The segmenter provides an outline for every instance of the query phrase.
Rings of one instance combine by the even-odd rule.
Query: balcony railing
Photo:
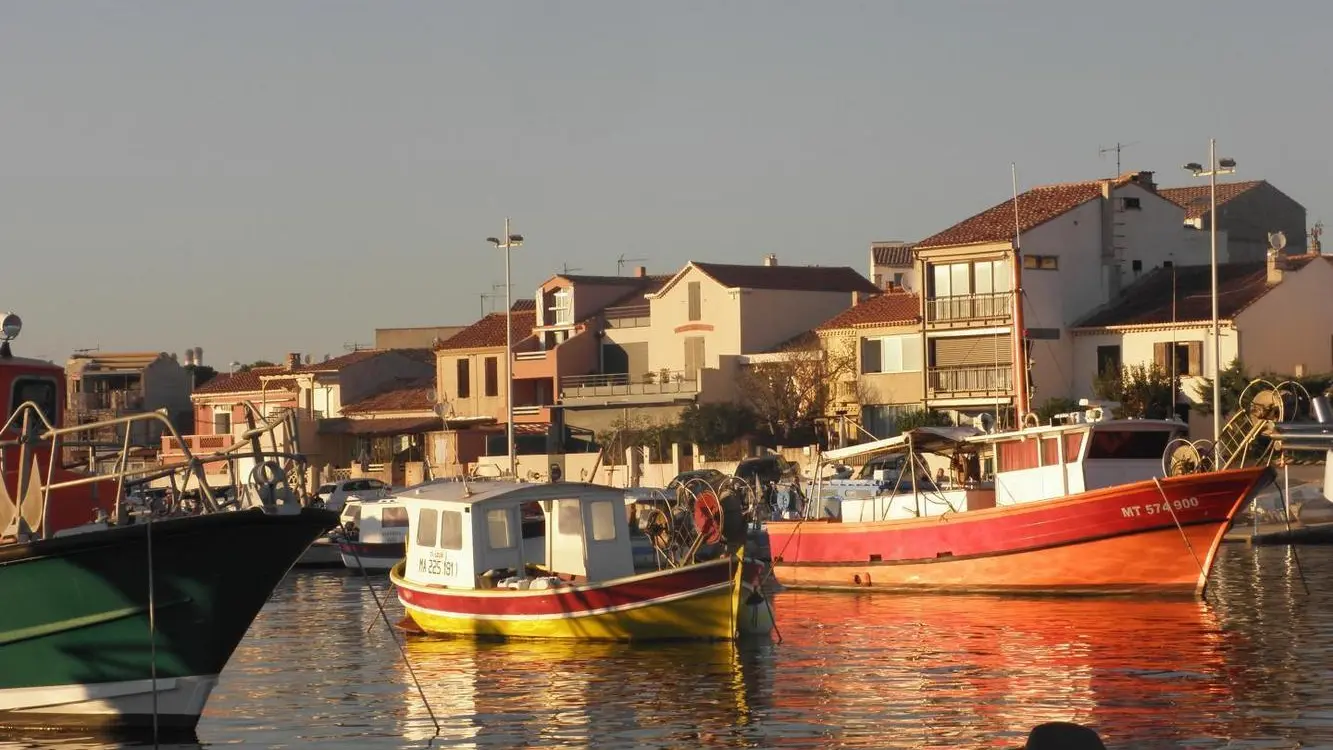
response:
[[[634,396],[668,394],[695,394],[699,390],[696,374],[679,371],[665,370],[632,377],[628,374],[605,374],[563,377],[560,381],[562,399],[616,396]]]
[[[1010,293],[988,293],[945,297],[931,298],[927,300],[927,314],[929,322],[963,322],[967,321],[1001,319],[1010,317]]]
[[[234,439],[229,435],[183,435],[182,439],[192,453],[206,454],[222,450],[232,443]],[[182,452],[180,444],[175,438],[168,436],[162,436],[161,453],[165,454],[178,453]]]
[[[645,327],[650,326],[650,305],[646,304],[639,305],[625,305],[606,308],[603,313],[609,328],[622,328]]]
[[[930,369],[928,375],[929,388],[932,395],[952,394],[963,395],[988,395],[1005,394],[1012,391],[1012,366],[1007,364],[995,366],[991,365],[943,367]]]
[[[516,361],[537,361],[544,360],[547,356],[549,350],[542,349],[536,350],[516,352],[514,356]]]
[[[100,392],[84,392],[71,394],[75,411],[111,410],[119,410],[123,409],[134,410],[142,409],[144,401],[143,391],[137,390],[116,390]]]

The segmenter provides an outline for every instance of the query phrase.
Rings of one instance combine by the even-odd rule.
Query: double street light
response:
[[[512,369],[513,356],[512,327],[512,293],[510,252],[512,248],[521,246],[523,242],[522,235],[510,233],[510,219],[505,217],[503,239],[489,236],[486,241],[505,251],[506,334],[505,381],[507,416],[507,453],[510,475],[517,482],[514,428],[513,380]]]
[[[1196,177],[1208,177],[1210,184],[1210,204],[1209,215],[1211,270],[1212,337],[1213,347],[1213,424],[1214,466],[1220,464],[1221,458],[1219,444],[1221,437],[1221,395],[1220,382],[1221,372],[1218,297],[1217,218],[1217,175],[1234,174],[1236,165],[1235,160],[1230,158],[1217,159],[1215,138],[1209,140],[1209,164],[1207,168],[1194,161],[1183,166]]]

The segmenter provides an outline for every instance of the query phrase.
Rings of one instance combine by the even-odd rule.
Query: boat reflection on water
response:
[[[535,640],[489,641],[408,637],[405,650],[440,727],[438,742],[452,747],[621,746],[630,738],[647,746],[721,746],[750,744],[743,739],[754,718],[755,700],[771,694],[771,686],[763,686],[761,676],[772,660],[770,643],[690,643],[632,644]],[[405,739],[427,741],[436,734],[428,713],[415,689],[405,694],[405,719],[400,729]],[[400,661],[397,668],[405,685],[412,680]]]
[[[828,742],[845,746],[916,747],[1021,747],[1030,728],[1047,721],[1072,721],[1100,729],[1109,747],[1134,747],[1151,742],[1228,736],[1227,717],[1236,713],[1224,655],[1228,648],[1218,616],[1202,601],[1098,599],[1026,599],[952,596],[896,597],[800,593],[781,596],[777,609],[785,641],[776,674],[776,709],[784,714],[823,717]],[[790,744],[771,736],[773,745]]]

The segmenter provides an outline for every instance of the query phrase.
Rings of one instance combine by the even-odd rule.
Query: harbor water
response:
[[[406,639],[406,654],[427,699],[423,702],[364,578],[343,572],[293,572],[275,593],[229,664],[191,743],[163,748],[685,747],[1018,748],[1032,725],[1066,719],[1096,727],[1111,748],[1333,748],[1333,585],[1333,548],[1227,546],[1221,551],[1208,600],[1080,599],[825,594],[787,591],[775,596],[781,643],[637,645]],[[0,748],[129,748],[84,737],[27,735],[0,739]],[[370,579],[393,622],[402,615],[382,576]]]

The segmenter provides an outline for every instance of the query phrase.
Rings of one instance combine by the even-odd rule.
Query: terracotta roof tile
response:
[[[431,396],[434,392],[434,378],[411,381],[391,389],[343,406],[343,413],[376,413],[398,411],[429,411],[435,406]]]
[[[1184,208],[1186,220],[1200,219],[1210,211],[1210,186],[1205,184],[1186,187],[1159,189],[1159,195]],[[1217,202],[1219,206],[1264,183],[1264,180],[1224,183],[1217,184]]]
[[[607,304],[603,309],[634,304],[647,304],[646,295],[655,293],[674,277],[674,275],[656,275],[643,277],[634,277],[643,280],[642,286]]]
[[[290,371],[283,367],[261,367],[243,371],[239,371],[229,375],[219,374],[192,392],[196,394],[225,393],[240,393],[257,392],[261,390],[261,383],[260,376],[277,375]],[[269,381],[267,390],[282,389],[289,389],[295,386],[294,381],[288,380]]]
[[[1171,267],[1155,269],[1126,290],[1121,299],[1096,312],[1075,326],[1083,328],[1182,323],[1211,321],[1211,267],[1207,265],[1176,266],[1174,276],[1175,302],[1173,311],[1172,296],[1173,276]],[[1218,264],[1218,314],[1220,320],[1229,320],[1256,301],[1274,287],[1267,282],[1267,263]],[[1313,256],[1287,258],[1286,270],[1290,272],[1304,267]]]
[[[820,326],[817,330],[824,331],[841,329],[915,324],[920,320],[920,298],[916,294],[904,292],[888,292],[851,307]]]
[[[739,265],[693,262],[692,265],[724,286],[732,288],[801,291],[854,292],[875,293],[879,291],[871,281],[849,267],[761,265]]]
[[[518,300],[514,300],[510,308],[512,312],[529,311],[535,311],[536,307],[536,303],[535,299],[520,299]]]
[[[490,313],[449,339],[437,345],[436,350],[453,350],[498,347],[503,348],[505,344],[505,313]],[[535,308],[530,310],[517,311],[512,314],[512,327],[511,338],[515,344],[531,336],[535,323]]]
[[[879,266],[896,267],[909,267],[913,265],[912,245],[908,243],[892,242],[894,243],[872,243],[872,252],[874,264]]]
[[[1018,223],[1022,231],[1026,232],[1102,195],[1102,181],[1085,182],[1042,186],[1026,191],[1018,196]],[[1013,198],[988,209],[917,243],[918,248],[964,245],[1011,240],[1015,235],[1015,218]]]

